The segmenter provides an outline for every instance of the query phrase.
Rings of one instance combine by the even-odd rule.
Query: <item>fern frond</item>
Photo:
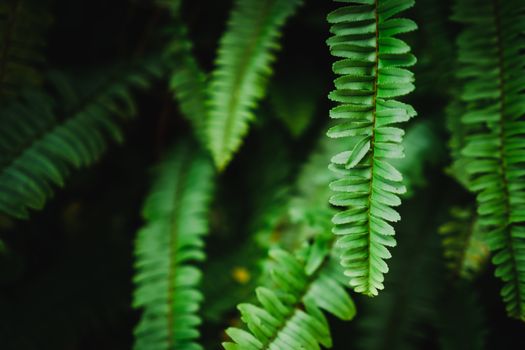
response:
[[[207,115],[206,75],[201,69],[197,61],[193,55],[193,45],[188,35],[188,30],[182,19],[180,12],[180,0],[158,0],[158,4],[170,10],[173,23],[168,28],[170,39],[165,51],[167,61],[171,71],[171,75],[169,78],[169,86],[179,104],[182,114],[192,125],[195,134],[203,146],[206,146],[206,142],[207,136],[205,123]]]
[[[398,34],[416,30],[416,24],[408,19],[391,17],[415,5],[413,0],[357,0],[328,14],[328,21],[332,24],[331,31],[334,35],[327,41],[332,55],[341,59],[333,65],[334,73],[341,76],[335,80],[336,90],[329,95],[330,99],[340,104],[329,112],[331,117],[342,121],[327,132],[330,138],[343,138],[346,145],[351,144],[351,149],[333,156],[331,167],[340,177],[329,186],[335,193],[330,200],[331,204],[345,208],[333,217],[334,233],[339,236],[338,244],[345,248],[341,260],[353,288],[358,292],[373,296],[383,289],[384,274],[389,270],[385,260],[392,257],[387,247],[395,247],[394,230],[390,223],[400,220],[399,214],[391,207],[400,205],[401,201],[398,195],[407,191],[402,184],[402,174],[391,165],[389,160],[403,157],[402,137],[405,131],[390,125],[406,121],[417,114],[411,106],[393,99],[405,95],[414,89],[412,73],[405,68],[413,65],[417,60],[410,52],[410,47],[403,41],[394,37]]]
[[[42,77],[37,67],[45,61],[42,52],[45,45],[46,30],[50,23],[50,16],[46,14],[42,5],[43,1],[19,0],[7,0],[0,3],[0,99],[17,95],[21,89],[37,85],[42,81]]]
[[[344,288],[346,281],[341,280],[342,273],[336,259],[331,259],[328,250],[330,246],[327,241],[321,239],[307,249],[305,253],[295,256],[283,250],[276,249],[271,251],[270,255],[273,260],[271,267],[271,281],[255,290],[259,305],[247,304],[238,305],[243,320],[248,327],[248,331],[230,327],[226,332],[234,342],[223,342],[225,350],[244,349],[260,350],[265,349],[291,349],[320,350],[320,345],[330,348],[332,344],[328,323],[321,309],[326,311],[343,320],[351,320],[355,314],[355,305]]]
[[[191,143],[183,142],[174,149],[159,167],[157,177],[150,194],[146,200],[143,212],[146,224],[138,233],[135,252],[136,258],[135,264],[136,272],[134,279],[136,285],[133,307],[144,309],[141,319],[135,330],[135,342],[134,349],[161,350],[188,349],[203,349],[195,341],[199,335],[197,328],[201,321],[197,314],[202,298],[201,292],[197,289],[201,276],[200,270],[191,263],[204,260],[203,237],[208,231],[207,212],[213,189],[214,170],[211,161]]]
[[[63,186],[71,168],[83,168],[97,161],[105,149],[110,138],[122,143],[123,136],[118,121],[134,115],[134,106],[129,90],[134,87],[141,88],[147,86],[152,77],[161,75],[157,65],[149,65],[131,73],[126,72],[123,77],[107,83],[87,96],[75,96],[70,85],[62,80],[61,85],[56,87],[62,95],[69,96],[69,101],[61,100],[59,109],[58,102],[40,92],[25,93],[23,97],[14,101],[0,112],[0,153],[2,154],[0,168],[0,211],[18,218],[28,218],[28,209],[42,209],[46,201],[53,193],[53,185]]]
[[[237,0],[229,21],[227,31],[221,40],[215,69],[212,74],[209,91],[209,117],[207,130],[209,146],[216,164],[219,169],[225,168],[241,144],[243,138],[248,130],[248,124],[254,117],[254,109],[259,101],[265,94],[267,80],[272,70],[271,65],[275,58],[274,53],[277,48],[281,29],[287,19],[303,1],[300,0]]]
[[[440,226],[439,233],[443,236],[442,243],[444,251],[444,255],[447,260],[449,269],[462,278],[471,279],[481,271],[488,259],[489,255],[489,250],[484,238],[475,214],[472,210],[455,207],[451,209],[452,220]]]
[[[470,177],[469,189],[477,194],[479,226],[487,232],[487,241],[493,253],[492,261],[496,267],[495,274],[505,282],[501,292],[509,316],[525,320],[525,230],[525,135],[525,96],[523,87],[525,74],[525,38],[523,34],[525,27],[525,4],[521,0],[497,1],[460,0],[456,2],[454,18],[466,26],[458,39],[460,68],[458,74],[465,80],[460,97],[466,105],[466,111],[461,117],[461,122],[472,129],[461,154],[469,160],[466,170]]]

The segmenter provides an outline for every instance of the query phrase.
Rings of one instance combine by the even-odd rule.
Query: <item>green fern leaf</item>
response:
[[[39,85],[43,81],[38,69],[45,61],[41,52],[45,45],[45,36],[49,25],[51,21],[42,5],[43,1],[19,0],[7,0],[0,3],[0,99],[16,96],[22,88]]]
[[[219,169],[225,168],[241,144],[243,138],[248,130],[248,123],[254,118],[253,111],[259,101],[265,94],[267,80],[271,72],[271,65],[274,60],[274,52],[277,47],[281,28],[287,19],[296,9],[302,1],[298,0],[237,0],[228,25],[228,29],[221,41],[216,66],[211,79],[209,93],[208,143],[216,164]]]
[[[197,314],[202,298],[201,292],[197,289],[201,276],[200,270],[191,263],[204,260],[203,237],[208,231],[207,212],[213,189],[214,168],[211,162],[206,155],[189,142],[183,142],[174,149],[159,167],[157,178],[145,203],[143,214],[147,224],[138,233],[135,252],[136,258],[135,266],[136,272],[134,279],[136,286],[133,303],[134,307],[143,309],[142,317],[135,329],[135,349],[160,350],[191,349],[203,349],[195,341],[199,335],[197,328],[201,321]]]
[[[183,116],[191,123],[196,136],[203,146],[206,146],[206,127],[205,122],[207,114],[206,75],[201,69],[192,52],[193,46],[188,36],[188,30],[183,21],[180,12],[180,0],[158,0],[159,4],[169,10],[172,16],[172,23],[167,29],[170,35],[169,42],[165,50],[166,57],[165,58],[171,70],[171,75],[169,79],[169,86],[179,104]]]
[[[410,213],[416,213],[410,221],[406,220],[399,225],[397,236],[399,247],[396,254],[389,263],[390,272],[385,277],[389,287],[377,297],[363,299],[359,309],[359,316],[353,324],[357,330],[354,343],[357,349],[368,350],[417,350],[427,348],[425,341],[429,329],[434,323],[436,308],[444,282],[442,278],[439,240],[436,234],[432,234],[435,229],[431,223],[435,215],[433,202],[427,200],[437,193],[430,186],[421,195],[417,195],[411,200],[406,202],[404,210]]]
[[[444,255],[447,260],[449,269],[456,275],[465,279],[472,279],[481,271],[489,257],[489,250],[483,236],[484,234],[480,228],[475,214],[471,210],[458,208],[451,208],[452,220],[440,226],[439,233],[443,236],[442,243],[444,250]]]
[[[234,342],[223,342],[225,350],[244,349],[262,350],[267,349],[294,349],[319,350],[321,346],[331,348],[332,342],[328,323],[321,310],[324,310],[343,320],[351,320],[355,314],[355,305],[344,288],[346,281],[341,279],[342,274],[336,259],[331,259],[328,251],[329,245],[321,244],[321,249],[316,243],[296,256],[283,250],[277,249],[271,251],[270,255],[274,262],[270,265],[271,279],[265,285],[255,289],[259,305],[247,304],[238,305],[243,320],[248,327],[248,331],[230,327],[226,332]]]
[[[56,86],[64,97],[60,102],[63,109],[60,114],[57,102],[40,92],[28,92],[8,105],[0,113],[0,154],[0,211],[18,218],[28,218],[28,209],[42,209],[46,201],[53,193],[52,185],[63,186],[71,168],[77,169],[89,166],[99,159],[106,147],[108,138],[121,142],[123,138],[118,120],[134,115],[134,107],[129,88],[147,86],[152,76],[160,76],[158,65],[149,65],[132,73],[126,72],[123,77],[106,83],[86,96],[75,96],[70,85],[62,79]]]
[[[492,261],[496,267],[495,274],[505,282],[501,292],[509,316],[525,320],[525,242],[525,174],[523,170],[525,165],[525,95],[523,91],[523,78],[525,74],[524,58],[525,40],[523,33],[525,29],[525,4],[521,1],[485,1],[463,0],[457,1],[454,11],[454,19],[465,24],[465,28],[458,38],[460,68],[458,74],[463,80],[461,98],[467,109],[461,117],[462,123],[472,129],[461,154],[468,160],[466,171],[469,176],[468,188],[477,194],[477,209],[480,227],[487,232],[487,241],[493,253]]]
[[[414,89],[412,73],[404,68],[413,65],[416,61],[407,44],[393,36],[415,30],[418,26],[411,20],[391,17],[415,5],[413,0],[359,0],[338,9],[328,15],[328,21],[332,24],[331,31],[334,35],[327,41],[332,55],[341,59],[333,65],[334,73],[341,76],[335,80],[336,89],[329,97],[340,104],[331,110],[330,117],[341,121],[328,131],[328,136],[334,138],[344,138],[344,144],[353,146],[333,157],[331,167],[340,177],[329,186],[335,193],[330,202],[345,209],[333,216],[334,233],[341,237],[338,242],[345,249],[341,261],[347,275],[351,277],[350,284],[358,292],[373,296],[383,287],[384,274],[389,270],[385,262],[391,255],[387,247],[395,247],[394,230],[390,223],[400,220],[399,214],[392,207],[401,204],[399,196],[407,190],[400,184],[403,175],[391,165],[389,160],[403,157],[402,137],[405,131],[391,125],[409,120],[417,114],[411,106],[392,99],[406,94]]]

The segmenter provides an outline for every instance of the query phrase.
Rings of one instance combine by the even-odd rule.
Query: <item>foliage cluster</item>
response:
[[[0,349],[86,349],[191,350],[224,348],[228,350],[413,349],[515,349],[524,347],[525,295],[525,0],[258,0],[208,1],[158,0],[2,0],[0,12]]]

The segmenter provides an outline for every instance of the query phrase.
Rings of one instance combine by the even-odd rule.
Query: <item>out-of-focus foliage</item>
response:
[[[459,0],[454,7],[454,19],[465,25],[457,40],[459,67],[457,73],[463,83],[459,96],[465,112],[457,116],[467,130],[461,156],[467,161],[464,170],[468,177],[467,188],[476,194],[477,203],[478,223],[481,229],[486,231],[486,239],[493,254],[492,262],[496,266],[495,275],[504,281],[501,293],[509,315],[525,321],[525,214],[525,95],[524,91],[525,73],[524,55],[525,43],[525,2],[518,0],[481,2],[473,0]]]
[[[56,88],[61,99],[57,101],[50,96],[38,91],[29,90],[19,99],[15,99],[4,107],[0,115],[1,164],[0,181],[0,211],[18,218],[28,218],[28,209],[42,209],[46,201],[53,193],[52,186],[64,187],[65,179],[72,167],[77,169],[89,166],[98,160],[107,146],[107,139],[124,142],[119,120],[132,117],[136,112],[129,88],[135,87],[146,88],[153,77],[160,75],[160,68],[150,62],[145,67],[140,67],[135,71],[119,73],[116,77],[110,76],[86,95],[78,95],[68,81],[62,77],[57,78]]]
[[[272,71],[271,64],[275,59],[274,52],[277,47],[281,29],[285,21],[296,9],[303,2],[300,0],[237,0],[228,23],[228,29],[222,38],[216,60],[216,68],[213,72],[209,88],[209,116],[207,129],[208,133],[209,147],[218,168],[223,169],[230,161],[233,155],[240,146],[244,137],[248,131],[248,123],[255,118],[253,111],[259,101],[265,94],[268,77]]]
[[[0,100],[4,102],[9,98],[17,95],[21,90],[31,86],[41,85],[42,79],[42,73],[39,69],[43,65],[45,58],[43,51],[46,44],[46,34],[52,18],[47,11],[48,4],[46,0],[5,0],[0,5]]]
[[[202,247],[204,246],[203,237],[208,231],[207,214],[209,202],[212,196],[213,178],[214,171],[210,159],[192,143],[182,142],[168,154],[166,161],[159,166],[157,178],[145,203],[143,214],[147,224],[138,232],[135,251],[136,256],[134,281],[137,286],[135,291],[133,305],[143,309],[143,314],[140,322],[135,329],[136,342],[133,349],[176,349],[181,348],[202,349],[196,341],[199,335],[197,328],[201,321],[197,313],[203,297],[198,288],[201,278],[201,271],[190,263],[203,261],[205,257]]]
[[[223,1],[185,0],[0,0],[0,350],[230,349],[440,350],[525,349],[523,314],[524,123],[525,11],[523,0],[338,0],[334,1],[242,0]]]
[[[489,250],[482,231],[479,224],[477,215],[471,210],[455,207],[450,210],[451,216],[451,221],[445,223],[439,227],[439,233],[445,237],[442,239],[444,255],[448,262],[448,266],[454,274],[462,278],[471,279],[483,269],[489,257]]]

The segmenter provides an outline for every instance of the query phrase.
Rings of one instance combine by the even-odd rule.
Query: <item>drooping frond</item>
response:
[[[194,131],[197,137],[204,147],[206,144],[206,126],[205,122],[207,115],[206,76],[199,66],[192,52],[193,46],[188,34],[188,30],[182,19],[180,12],[180,0],[158,0],[159,4],[169,9],[173,23],[167,28],[170,36],[169,43],[165,51],[167,61],[171,71],[171,75],[169,79],[170,88],[179,104],[181,112],[186,119],[191,122]]]
[[[439,232],[442,236],[442,243],[444,251],[444,255],[447,260],[448,268],[456,275],[462,278],[471,279],[481,271],[489,257],[489,250],[483,236],[483,232],[480,228],[476,215],[470,210],[457,207],[451,209],[452,220],[440,226]]]
[[[284,214],[285,224],[279,227],[280,235],[280,245],[293,248],[295,244],[289,244],[292,239],[303,242],[318,237],[323,237],[330,229],[329,220],[336,210],[328,205],[327,201],[330,196],[330,192],[327,185],[334,179],[335,174],[326,170],[327,157],[344,149],[344,145],[332,142],[324,137],[319,143],[309,159],[302,168],[295,187],[294,193]],[[424,158],[418,153],[424,153],[427,146],[413,145],[413,150],[419,155],[407,158],[405,166],[419,169],[423,168]],[[336,267],[338,255],[341,251],[334,251],[329,264],[334,264],[334,268],[340,275],[335,274],[334,277],[346,284],[340,269]],[[414,314],[421,314],[428,306],[428,302],[425,296],[421,296],[423,307],[414,302]],[[310,271],[316,268],[316,264],[308,263],[305,270]],[[429,133],[417,131],[415,134],[427,137]],[[408,177],[412,180],[414,172],[410,172]],[[317,245],[315,249],[327,249]],[[412,182],[417,182],[417,175]],[[262,278],[263,286],[266,281]]]
[[[518,0],[499,1],[459,0],[454,9],[454,18],[466,26],[458,38],[460,68],[458,74],[464,81],[460,98],[465,104],[466,112],[458,118],[471,129],[461,154],[469,160],[465,169],[470,177],[468,187],[477,194],[479,225],[487,234],[488,243],[494,255],[492,260],[496,267],[495,273],[504,283],[501,293],[510,316],[525,320],[525,215],[525,100],[525,38],[523,34],[525,27],[525,2]]]
[[[328,131],[328,137],[344,139],[340,141],[351,147],[333,157],[331,167],[340,177],[329,185],[335,193],[330,200],[331,204],[345,208],[333,217],[334,233],[339,236],[338,245],[345,247],[341,260],[347,275],[351,277],[350,284],[358,292],[374,297],[383,286],[384,274],[389,270],[385,260],[392,257],[387,247],[395,247],[394,230],[390,223],[398,221],[401,216],[391,207],[400,205],[401,201],[398,195],[407,191],[402,184],[402,174],[391,165],[389,160],[403,157],[402,137],[405,131],[391,125],[409,120],[417,114],[411,106],[393,99],[411,92],[414,88],[414,75],[404,67],[412,66],[416,60],[405,42],[394,37],[398,34],[415,30],[417,26],[412,20],[392,17],[413,6],[414,0],[355,0],[336,10],[328,15],[328,21],[332,24],[331,31],[334,35],[327,41],[332,55],[341,59],[333,65],[334,73],[340,76],[335,81],[336,90],[328,96],[339,105],[331,110],[330,117],[341,121]]]
[[[355,307],[344,287],[346,281],[341,278],[342,274],[337,259],[330,258],[329,250],[331,245],[322,238],[296,257],[283,250],[272,250],[270,254],[273,262],[270,268],[271,280],[256,289],[258,305],[242,304],[238,306],[242,319],[249,329],[229,328],[226,332],[234,342],[222,343],[226,350],[243,349],[241,350],[288,349],[320,350],[320,345],[329,348],[333,346],[328,323],[321,309],[326,311],[343,320],[351,320],[355,314]]]
[[[215,69],[212,75],[209,90],[209,117],[207,130],[209,147],[213,155],[216,164],[219,169],[225,168],[241,144],[243,138],[248,130],[248,124],[254,117],[254,109],[259,101],[265,94],[267,80],[272,70],[271,65],[274,60],[274,53],[277,47],[281,29],[287,19],[296,9],[302,1],[298,0],[237,0],[229,21],[227,30],[221,40]]]
[[[45,13],[43,5],[44,1],[32,0],[8,0],[0,2],[0,99],[17,95],[21,89],[39,84],[43,78],[36,67],[44,62],[42,51],[45,45],[46,30],[50,22],[50,17]]]
[[[122,77],[108,81],[85,96],[77,96],[68,82],[63,79],[56,86],[63,98],[58,101],[40,92],[28,92],[8,105],[0,111],[0,211],[18,218],[28,218],[28,209],[41,209],[52,194],[54,184],[62,187],[71,168],[83,168],[97,161],[107,146],[108,138],[122,142],[122,135],[118,121],[134,115],[134,106],[129,90],[134,87],[142,88],[148,85],[151,77],[160,75],[158,65],[151,64],[132,72],[125,72]]]
[[[136,272],[134,280],[136,285],[133,307],[144,309],[141,319],[135,330],[135,349],[160,350],[203,349],[195,342],[199,335],[197,328],[201,321],[197,314],[202,298],[201,292],[197,289],[201,276],[200,270],[191,264],[204,260],[203,237],[208,231],[208,208],[214,184],[214,171],[212,161],[192,143],[182,141],[167,157],[159,167],[157,177],[150,194],[146,200],[143,212],[146,224],[138,233],[135,252],[136,258],[135,264]]]

